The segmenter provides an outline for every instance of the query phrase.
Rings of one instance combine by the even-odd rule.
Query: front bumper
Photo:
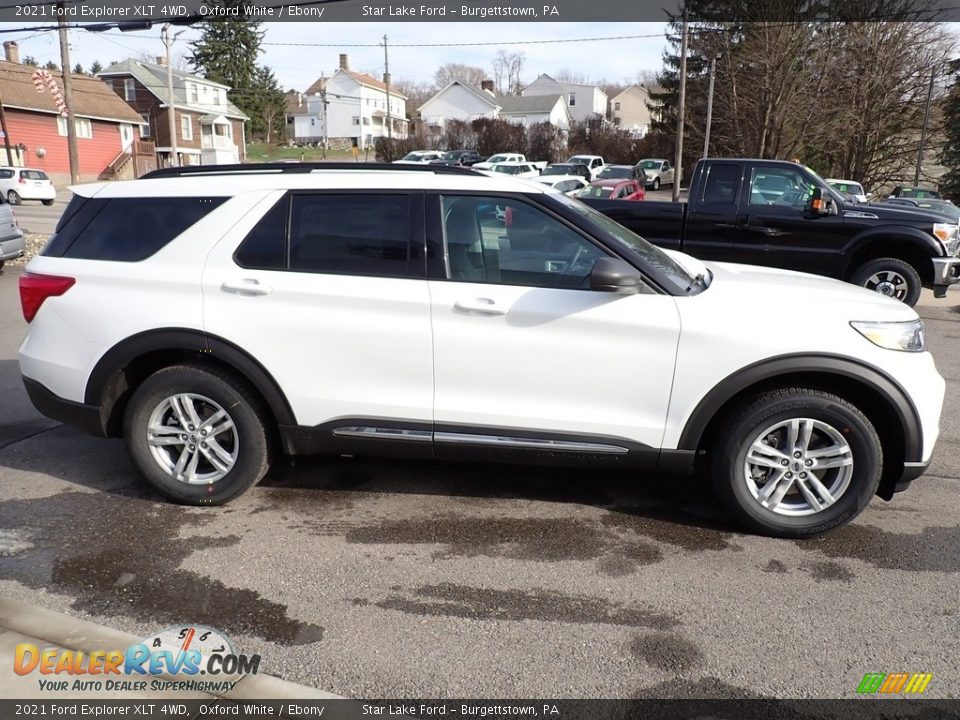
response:
[[[953,284],[960,283],[960,257],[940,257],[932,259],[934,270],[934,275],[933,288],[935,297],[940,298],[945,297],[948,288]]]

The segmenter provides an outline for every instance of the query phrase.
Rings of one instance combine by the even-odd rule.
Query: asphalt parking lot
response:
[[[15,352],[25,332],[17,295],[17,270],[7,270],[0,283],[0,596],[94,620],[142,636],[175,623],[194,622],[222,629],[245,652],[262,654],[262,671],[350,697],[850,697],[865,672],[932,672],[927,697],[959,697],[956,658],[960,656],[960,454],[960,358],[960,289],[943,301],[923,300],[929,343],[948,385],[941,437],[930,473],[890,504],[877,499],[854,524],[817,540],[794,542],[743,535],[727,523],[694,477],[680,481],[618,474],[346,459],[311,459],[274,470],[262,484],[225,508],[188,509],[165,503],[137,481],[121,442],[92,439],[41,417],[31,407],[20,383]]]

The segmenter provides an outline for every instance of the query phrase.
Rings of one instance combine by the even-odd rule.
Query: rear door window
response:
[[[739,165],[714,163],[708,166],[701,202],[706,205],[735,205],[738,200],[742,179],[742,170]]]

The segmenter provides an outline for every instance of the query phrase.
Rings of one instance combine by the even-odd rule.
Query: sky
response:
[[[665,23],[433,23],[309,23],[278,22],[262,24],[265,34],[260,62],[272,68],[284,89],[304,90],[323,73],[329,76],[338,66],[339,53],[347,52],[351,69],[383,75],[382,35],[388,36],[390,72],[395,81],[406,80],[431,84],[436,67],[453,62],[474,65],[492,71],[491,63],[498,50],[525,53],[524,82],[530,82],[542,73],[554,74],[566,70],[587,75],[594,82],[635,83],[638,72],[659,70],[665,44]],[[159,26],[147,31],[98,33],[70,30],[71,64],[88,68],[97,59],[105,66],[113,61],[145,55],[152,58],[164,54]],[[52,59],[59,65],[60,55],[57,32],[2,34],[1,40],[15,39],[20,46],[20,57],[33,56],[41,65]],[[175,63],[189,52],[189,41],[197,38],[200,30],[186,27],[171,51]],[[494,42],[491,46],[400,47],[405,44]],[[537,41],[640,36],[647,37],[600,41],[549,43]],[[0,30],[13,29],[16,24],[0,23]],[[374,45],[370,47],[351,47],[347,45]]]

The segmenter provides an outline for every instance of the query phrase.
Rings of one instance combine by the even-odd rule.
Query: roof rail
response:
[[[152,179],[188,176],[219,175],[270,174],[276,173],[302,174],[317,171],[410,171],[431,172],[437,174],[455,174],[480,175],[481,173],[469,167],[423,164],[368,163],[346,162],[273,162],[267,163],[232,164],[222,165],[206,165],[162,168],[143,175],[140,179]]]

